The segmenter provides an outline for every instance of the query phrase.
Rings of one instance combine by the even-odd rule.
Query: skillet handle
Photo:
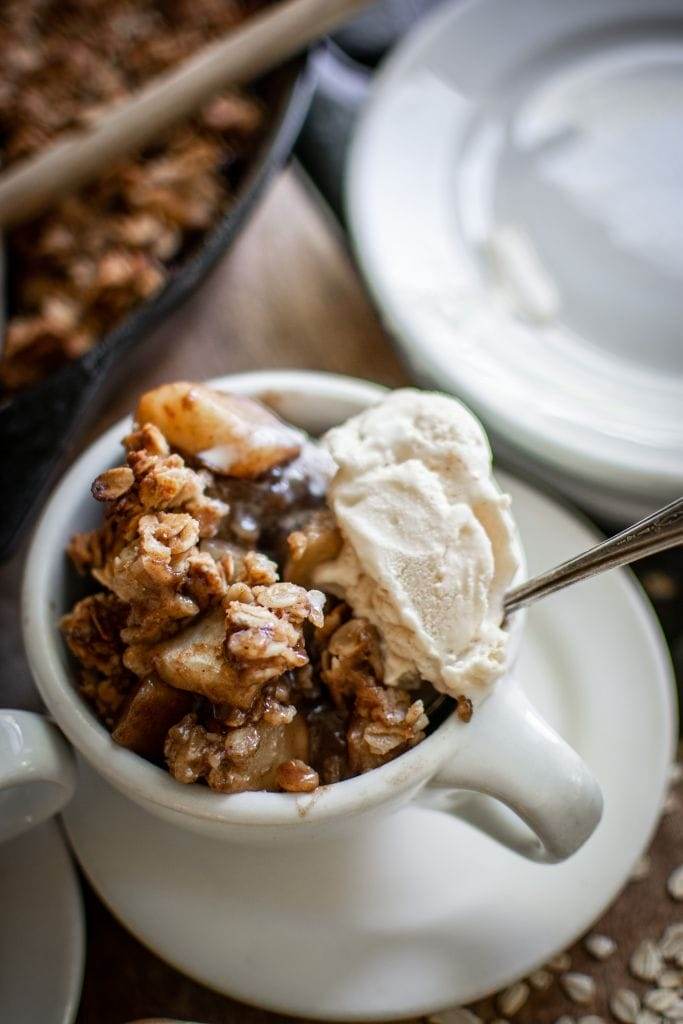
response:
[[[93,400],[107,376],[112,358],[108,354],[103,358],[79,361],[54,374],[36,387],[17,395],[0,406],[0,490],[4,510],[0,522],[0,563],[9,558],[32,523],[40,501],[45,495],[74,444],[76,436],[88,420],[94,407]]]

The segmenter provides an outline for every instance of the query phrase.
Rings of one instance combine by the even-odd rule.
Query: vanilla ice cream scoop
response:
[[[378,629],[383,645],[385,684],[399,684],[425,678],[441,691],[457,697],[466,695],[476,704],[506,667],[507,632],[502,629],[503,597],[519,567],[519,553],[508,497],[500,492],[491,476],[491,453],[481,425],[461,403],[444,395],[408,389],[392,392],[386,399],[326,434],[322,440],[338,467],[327,496],[344,541],[339,556],[317,568],[315,583],[345,599],[357,615],[368,618]]]

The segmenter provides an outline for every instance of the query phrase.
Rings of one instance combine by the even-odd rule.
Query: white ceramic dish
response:
[[[451,389],[478,412],[490,430],[515,448],[518,457],[553,475],[553,483],[603,515],[621,519],[664,503],[683,492],[683,350],[680,343],[683,273],[679,241],[683,223],[683,10],[677,0],[581,0],[566,4],[534,0],[465,0],[440,7],[399,45],[376,77],[350,153],[347,188],[348,218],[358,258],[387,323],[422,382]]]
[[[675,699],[668,656],[655,617],[632,576],[620,570],[571,589],[530,610],[519,666],[531,698],[551,723],[581,752],[599,779],[606,800],[603,821],[585,847],[566,863],[550,868],[522,860],[456,819],[412,806],[347,840],[284,851],[263,848],[250,852],[174,829],[124,799],[84,765],[77,794],[64,817],[78,859],[96,889],[118,918],[146,945],[197,980],[239,999],[285,1013],[330,1020],[392,1019],[417,1015],[477,998],[527,973],[584,932],[618,893],[655,827],[673,748]],[[594,541],[593,531],[567,511],[513,479],[501,479],[510,493],[533,573]]]
[[[71,859],[56,822],[47,822],[0,846],[0,1018],[8,1024],[70,1024],[75,1018],[81,991],[85,952],[85,929],[80,891]]]
[[[74,578],[63,552],[72,533],[97,524],[101,514],[90,495],[91,480],[120,458],[120,439],[131,429],[128,421],[113,426],[80,457],[51,496],[34,536],[26,564],[22,603],[25,649],[41,695],[65,734],[95,769],[126,796],[181,829],[191,829],[207,837],[253,845],[312,842],[355,829],[419,796],[424,788],[465,789],[495,796],[518,814],[518,829],[502,824],[498,813],[479,818],[479,827],[498,837],[499,841],[533,859],[555,862],[572,855],[592,833],[601,816],[602,798],[597,783],[574,750],[552,731],[529,704],[511,671],[524,619],[514,616],[510,625],[510,669],[467,725],[452,714],[420,744],[382,767],[332,786],[319,787],[313,794],[262,793],[218,794],[202,786],[182,787],[165,771],[116,744],[74,687],[73,668],[58,628],[59,614],[71,608]],[[382,398],[382,388],[347,378],[300,372],[241,374],[211,382],[224,390],[265,397],[288,419],[316,435]]]

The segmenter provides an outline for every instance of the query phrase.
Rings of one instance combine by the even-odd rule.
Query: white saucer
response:
[[[348,220],[360,264],[389,325],[421,382],[452,390],[477,412],[493,435],[517,447],[527,461],[555,468],[558,485],[593,508],[617,514],[664,504],[683,492],[683,357],[680,343],[683,279],[680,239],[683,223],[683,10],[678,0],[611,0],[549,3],[545,0],[470,0],[441,6],[402,41],[376,76],[351,149],[347,184]]]
[[[560,866],[539,866],[520,859],[451,817],[416,807],[401,811],[354,840],[284,852],[227,845],[172,828],[120,796],[83,764],[76,798],[63,817],[82,868],[113,913],[146,945],[187,974],[238,999],[284,1013],[327,1019],[362,1020],[412,1016],[475,999],[528,972],[582,933],[619,891],[654,829],[673,751],[675,701],[670,664],[655,617],[630,574],[617,571],[557,595],[531,612],[519,671],[531,694],[548,718],[584,756],[603,786],[606,814],[595,835],[575,857]],[[511,493],[532,573],[594,542],[594,533],[573,515],[516,481],[500,478]]]
[[[80,996],[85,952],[85,932],[81,895],[72,862],[56,822],[48,822],[0,847],[0,1018],[10,1024],[70,1024],[75,1018]]]

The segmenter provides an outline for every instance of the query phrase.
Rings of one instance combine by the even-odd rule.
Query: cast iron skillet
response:
[[[1,402],[0,410],[0,562],[9,557],[33,519],[41,500],[75,443],[77,436],[92,419],[120,377],[126,362],[156,324],[191,293],[205,275],[234,240],[268,180],[289,156],[308,110],[314,87],[312,64],[306,57],[295,60],[267,76],[257,86],[270,111],[270,128],[239,183],[235,202],[214,230],[208,233],[201,245],[173,273],[161,291],[139,306],[82,358],[58,370],[35,387]]]

